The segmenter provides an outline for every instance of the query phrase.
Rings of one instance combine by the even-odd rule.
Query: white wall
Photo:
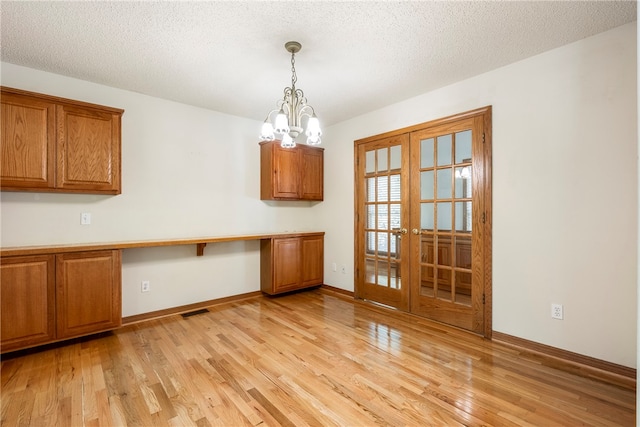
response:
[[[9,64],[3,62],[1,70],[1,85],[125,109],[122,124],[122,194],[115,196],[68,194],[1,192],[1,245],[9,246],[97,242],[229,235],[317,229],[312,213],[317,205],[309,202],[265,202],[259,200],[259,153],[258,138],[261,122],[245,119]],[[123,251],[123,315],[127,316],[212,299],[259,290],[259,242],[208,244],[203,257],[195,257],[195,246],[127,250]],[[90,226],[79,225],[81,212],[90,212],[93,218]],[[151,292],[140,294],[140,280],[151,280]]]
[[[327,229],[325,282],[353,291],[353,270],[344,275],[329,268],[332,262],[353,266],[353,222],[354,140],[488,105],[493,105],[493,330],[630,367],[636,367],[637,200],[638,196],[637,170],[636,23],[613,30],[344,122],[329,128],[323,138],[326,143],[326,165],[331,172],[325,178],[325,201],[320,208],[323,229]],[[550,319],[550,303],[563,303],[565,319],[561,321]]]
[[[1,70],[1,84],[126,109],[123,119],[123,195],[113,196],[1,193],[1,245],[6,246],[237,234],[272,231],[325,230],[325,283],[353,291],[353,140],[492,104],[493,108],[493,250],[494,330],[631,367],[636,367],[637,152],[636,95],[636,27],[634,23],[330,127],[322,138],[325,149],[325,202],[268,203],[259,201],[259,152],[256,136],[261,123],[4,63]],[[238,242],[207,246],[204,257],[194,257],[195,247],[177,247],[125,250],[123,270],[123,312],[125,316],[257,290],[259,286],[258,242]],[[550,319],[551,302],[565,305],[565,321]],[[79,225],[80,212],[92,212],[92,226]],[[151,280],[152,291],[141,295],[140,280]],[[331,271],[332,262],[347,266],[347,274]]]

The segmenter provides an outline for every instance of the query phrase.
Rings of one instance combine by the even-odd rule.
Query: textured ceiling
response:
[[[297,86],[302,89],[324,124],[332,124],[411,97],[636,20],[636,1],[540,1],[441,2],[423,1],[304,1],[110,2],[6,1],[0,3],[1,61],[25,66],[262,121],[291,80],[290,56],[283,46],[286,41],[296,40],[302,43],[302,51],[296,55]]]

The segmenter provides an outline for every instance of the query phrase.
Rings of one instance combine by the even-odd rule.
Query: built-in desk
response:
[[[68,244],[33,246],[5,247],[0,248],[0,257],[32,255],[52,254],[89,251],[137,248],[165,246],[192,245],[196,245],[196,256],[203,256],[205,246],[209,243],[255,240],[270,240],[276,238],[297,238],[318,235],[324,236],[324,232],[285,232],[283,233],[272,233],[239,235],[181,238],[168,239],[146,240],[119,241],[99,243]]]
[[[93,243],[8,247],[0,248],[0,291],[2,298],[0,302],[0,323],[2,327],[0,352],[6,352],[118,328],[122,323],[121,251],[125,249],[166,246],[194,245],[196,249],[195,255],[202,256],[207,244],[225,242],[259,240],[261,254],[260,271],[261,291],[272,295],[323,284],[323,246],[324,232],[289,232],[171,239],[124,241]]]

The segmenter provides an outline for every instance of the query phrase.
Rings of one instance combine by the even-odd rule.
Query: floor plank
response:
[[[579,374],[583,371],[552,359],[529,353],[418,317],[383,309],[322,289],[276,297],[259,296],[239,302],[230,302],[210,307],[209,312],[185,318],[177,315],[126,326],[112,333],[3,356],[1,368],[1,426],[187,426],[288,426],[351,425],[524,426],[557,425],[630,426],[635,424],[635,391],[600,375]]]

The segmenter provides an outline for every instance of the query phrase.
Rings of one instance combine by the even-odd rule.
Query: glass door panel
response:
[[[457,293],[457,278],[466,279],[456,274],[456,252],[453,244],[459,232],[467,233],[471,232],[471,202],[470,165],[459,166],[464,162],[471,163],[470,154],[471,129],[460,132],[447,134],[421,139],[419,144],[421,164],[419,168],[420,202],[420,228],[417,233],[421,238],[419,259],[423,267],[421,271],[428,273],[426,280],[421,280],[420,294],[453,303],[470,305],[470,298],[458,298]],[[471,258],[467,258],[467,270],[471,269]],[[462,291],[469,293],[468,285]],[[459,147],[457,138],[461,139]]]
[[[452,144],[452,134],[442,135],[437,137],[437,148],[436,146],[437,154],[437,166],[446,166],[451,164],[451,160],[452,156],[451,152]]]

